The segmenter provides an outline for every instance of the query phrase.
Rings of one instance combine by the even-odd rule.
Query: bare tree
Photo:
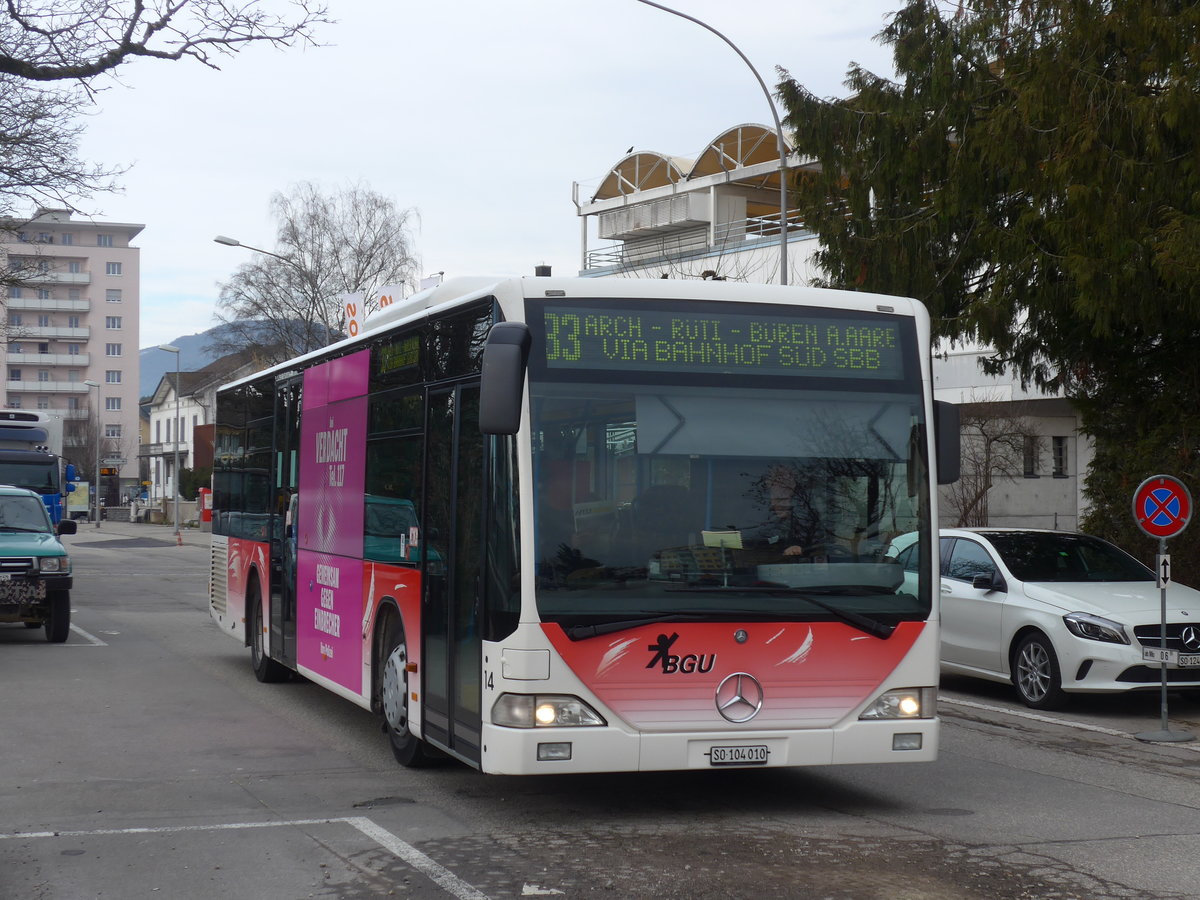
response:
[[[79,80],[85,82],[140,57],[172,61],[190,57],[214,69],[218,58],[235,54],[246,44],[263,42],[286,47],[297,41],[310,42],[314,27],[329,22],[325,5],[304,0],[293,0],[275,5],[290,7],[291,17],[270,12],[261,0],[77,0],[71,4],[56,0],[7,0],[0,15],[0,72],[31,81]]]
[[[982,527],[988,525],[989,508],[988,503],[989,492],[998,480],[1014,479],[1023,475],[1027,453],[1040,454],[1043,441],[1022,405],[996,402],[994,398],[973,396],[971,401],[960,408],[961,454],[961,474],[959,480],[945,489],[948,506],[956,518],[955,527]]]
[[[329,22],[325,6],[310,0],[279,0],[274,5],[288,14],[272,13],[261,0],[15,0],[7,0],[0,8],[0,236],[16,236],[23,223],[13,212],[21,204],[67,208],[96,193],[113,190],[122,169],[89,164],[77,156],[81,122],[101,75],[114,76],[121,65],[138,58],[173,60],[190,58],[214,69],[219,58],[236,54],[248,43],[265,43],[278,47],[311,41],[316,27]],[[0,258],[0,286],[22,285],[21,272],[12,272]]]
[[[250,345],[273,349],[274,361],[281,361],[325,345],[344,334],[346,325],[342,302],[344,294],[362,293],[368,312],[377,306],[379,289],[388,285],[416,286],[418,266],[413,249],[412,228],[418,218],[415,209],[400,210],[393,201],[360,184],[326,195],[310,181],[295,186],[289,194],[275,193],[270,208],[278,222],[277,249],[240,266],[229,281],[220,285],[217,319],[226,326],[208,350],[227,354]]]

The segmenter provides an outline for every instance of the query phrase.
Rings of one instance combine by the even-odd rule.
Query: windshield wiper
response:
[[[727,593],[760,593],[783,594],[790,597],[797,597],[830,613],[841,620],[875,637],[886,640],[894,633],[896,626],[853,611],[840,608],[796,589],[784,587],[758,586],[730,587],[721,586],[687,587],[671,589],[681,591]],[[840,586],[819,589],[831,593],[843,593],[848,586]]]
[[[4,524],[0,524],[0,530],[4,530],[31,533],[47,533],[42,529],[33,528]]]
[[[697,621],[708,618],[704,615],[675,613],[677,614],[649,615],[635,619],[607,622],[591,625],[574,625],[564,629],[567,636],[571,641],[576,641],[638,627],[644,625],[670,622]]]

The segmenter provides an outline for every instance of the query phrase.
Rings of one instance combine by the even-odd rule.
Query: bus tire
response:
[[[289,680],[290,670],[267,655],[264,645],[263,612],[264,603],[258,583],[256,580],[247,596],[247,610],[249,619],[251,656],[252,667],[257,680],[262,683],[279,683]]]
[[[381,685],[381,699],[386,729],[394,758],[405,767],[416,768],[428,765],[433,759],[433,755],[423,741],[413,735],[408,726],[408,665],[407,647],[403,629],[398,620],[393,619],[389,624],[384,645]]]
[[[62,643],[66,641],[70,631],[70,593],[66,590],[47,591],[46,603],[48,612],[43,624],[47,641],[54,643]]]

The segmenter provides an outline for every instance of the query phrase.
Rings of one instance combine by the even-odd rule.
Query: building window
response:
[[[74,245],[74,235],[71,233],[64,233],[60,235],[60,243],[64,245]]]
[[[105,354],[109,357],[120,357],[122,354],[122,344],[118,343],[107,343],[105,346]]]
[[[122,370],[106,370],[105,377],[106,383],[114,384],[118,384],[122,383]]]
[[[113,247],[113,239],[111,234],[98,233],[96,239],[98,247]]]
[[[108,330],[119,330],[122,326],[122,317],[118,316],[107,316],[105,319],[105,328]]]
[[[121,397],[105,397],[105,408],[109,411],[117,411],[121,410]]]
[[[50,350],[50,346],[48,342],[38,342],[38,354],[49,354]]]
[[[1040,444],[1037,436],[1028,435],[1024,437],[1024,477],[1029,478],[1035,478],[1040,476],[1039,468]]]
[[[47,314],[39,314],[37,317],[37,327],[51,327],[51,317]]]
[[[15,326],[21,326],[23,323],[22,314],[10,312],[8,316],[8,324]]]
[[[8,289],[8,297],[11,299],[20,299],[22,296],[22,288],[14,286],[10,286]]]
[[[1053,477],[1067,477],[1069,473],[1068,468],[1068,438],[1064,436],[1057,436],[1052,438],[1053,469]]]
[[[155,421],[155,443],[162,443],[161,428],[162,423],[161,420]]]
[[[40,382],[50,382],[50,374],[49,370],[45,369],[39,369],[37,372],[37,380]]]
[[[120,276],[122,273],[122,262],[106,262],[105,267],[105,274],[112,276]]]
[[[115,303],[122,302],[122,289],[106,289],[105,296],[106,302]]]
[[[118,424],[106,424],[104,433],[106,438],[120,438],[122,435],[122,426]]]
[[[9,352],[12,354],[21,354],[23,351],[23,346],[19,343],[13,343],[9,345]]]
[[[37,299],[44,300],[51,299],[51,292],[49,289],[39,288],[37,291]]]
[[[70,315],[72,316],[68,316],[67,324],[69,328],[79,328],[81,320],[79,316],[75,315]]]
[[[41,410],[46,410],[50,409],[50,401],[48,396],[37,396],[37,408]]]
[[[53,237],[50,233],[46,232],[39,232],[37,238],[38,242],[43,243],[53,243]]]
[[[80,345],[77,343],[68,343],[67,346],[67,351],[68,355],[80,355]]]
[[[9,373],[9,380],[12,381],[18,382],[22,380],[22,373],[21,369],[17,368],[10,368]]]
[[[9,395],[7,401],[7,407],[11,409],[21,409],[21,395]]]
[[[50,264],[48,260],[39,260],[37,265],[38,273],[44,275],[49,273],[50,269]]]
[[[72,274],[80,274],[82,271],[82,263],[76,260],[68,261],[68,272]]]
[[[73,396],[67,398],[67,409],[75,411],[80,410],[82,407],[80,402],[80,398]]]
[[[80,380],[80,370],[70,369],[67,374],[68,374],[68,383],[78,383]]]
[[[82,299],[80,289],[76,288],[68,288],[68,299],[73,300],[78,300]]]

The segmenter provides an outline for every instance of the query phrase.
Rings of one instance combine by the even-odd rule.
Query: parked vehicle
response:
[[[58,539],[60,535],[76,533],[77,523],[66,518],[54,526],[41,497],[35,491],[9,486],[0,486],[0,622],[24,623],[26,627],[43,627],[48,641],[59,643],[66,641],[70,627],[70,590],[72,586],[71,564],[67,551]]]
[[[1023,703],[1035,709],[1062,707],[1071,693],[1115,693],[1161,686],[1161,665],[1143,659],[1143,648],[1163,649],[1161,595],[1154,572],[1114,545],[1089,535],[1057,531],[987,528],[940,530],[941,671],[1014,684]],[[1200,689],[1200,591],[1176,583],[1167,588],[1166,649],[1178,651],[1178,663],[1167,670],[1168,680],[1173,687]],[[900,539],[893,546],[894,557],[907,568],[915,564],[920,545]]]

